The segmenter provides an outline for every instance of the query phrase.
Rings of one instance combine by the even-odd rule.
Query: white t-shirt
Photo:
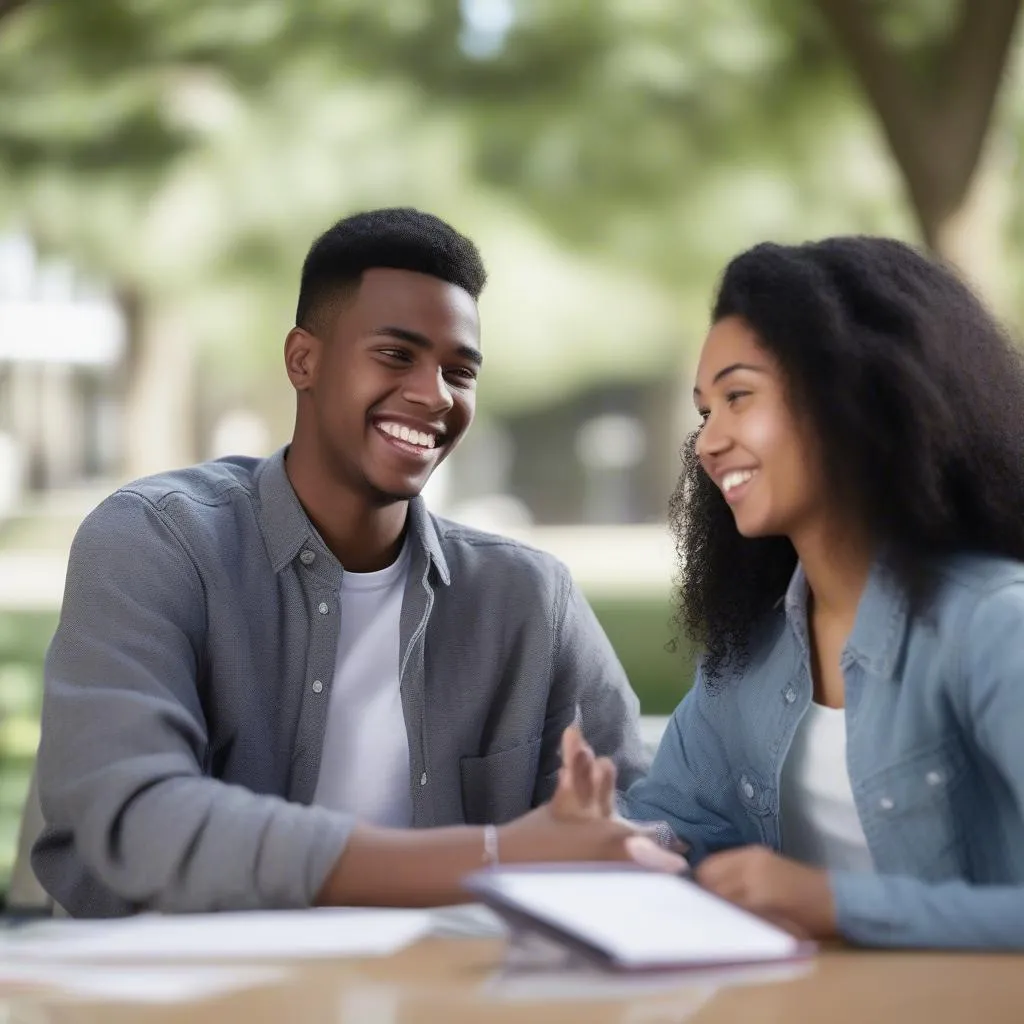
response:
[[[385,569],[370,573],[345,573],[340,590],[340,624],[334,677],[330,693],[320,770],[313,803],[353,814],[365,822],[395,827],[410,827],[412,820],[408,739],[400,692],[400,618],[411,553],[407,542],[395,562]]]
[[[854,802],[846,764],[846,731],[845,710],[826,707],[812,702],[798,727],[782,770],[780,800],[780,817],[782,848],[784,855],[814,866],[828,869],[873,872],[874,866]]]

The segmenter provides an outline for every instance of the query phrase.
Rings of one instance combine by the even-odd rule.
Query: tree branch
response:
[[[30,0],[0,0],[0,21],[3,21],[6,17],[27,4]]]
[[[875,111],[893,155],[902,171],[914,204],[919,213],[933,204],[935,198],[928,194],[930,177],[927,158],[931,111],[916,81],[910,76],[898,57],[878,34],[870,12],[863,0],[816,0],[816,5],[830,28]]]
[[[962,193],[967,187],[981,154],[1004,73],[1022,4],[1021,0],[962,0],[958,28],[950,42],[945,63],[949,73],[943,76],[937,106],[939,128],[945,138],[954,143],[946,155],[953,185]]]

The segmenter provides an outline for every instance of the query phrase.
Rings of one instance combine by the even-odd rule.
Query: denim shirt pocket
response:
[[[968,763],[960,744],[953,738],[921,749],[868,776],[859,786],[868,818],[863,823],[879,862],[878,869],[888,873],[906,873],[931,883],[964,876],[966,853],[962,814],[958,814],[957,795],[967,776]]]

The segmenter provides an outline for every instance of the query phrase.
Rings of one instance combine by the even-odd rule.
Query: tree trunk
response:
[[[125,290],[120,293],[121,305],[125,315],[127,339],[123,384],[123,474],[131,479],[188,464],[196,460],[195,427],[195,362],[191,339],[172,314],[152,308],[136,290]]]
[[[913,77],[907,63],[881,35],[865,0],[817,0],[818,7],[846,56],[873,109],[904,182],[926,245],[955,265],[992,302],[1000,307],[1006,299],[1002,235],[1009,188],[1006,154],[991,139],[990,127],[999,89],[1005,75],[1022,0],[962,0],[957,26],[936,57],[941,69],[933,82],[927,84]]]

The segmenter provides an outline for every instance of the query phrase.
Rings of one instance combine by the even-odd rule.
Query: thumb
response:
[[[669,851],[661,847],[651,839],[642,835],[635,835],[625,839],[625,846],[627,853],[632,861],[645,868],[664,873],[680,873],[689,871],[689,867],[685,859],[678,854]]]

